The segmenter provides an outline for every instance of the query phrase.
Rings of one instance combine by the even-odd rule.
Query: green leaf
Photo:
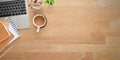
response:
[[[45,3],[47,3],[49,5],[53,5],[54,4],[56,0],[46,0]]]

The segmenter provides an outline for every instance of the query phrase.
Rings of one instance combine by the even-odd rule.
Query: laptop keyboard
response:
[[[27,14],[26,9],[25,0],[16,0],[12,1],[8,1],[0,2],[0,17],[14,16],[18,15],[22,15]]]

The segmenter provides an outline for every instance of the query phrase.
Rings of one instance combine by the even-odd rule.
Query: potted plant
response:
[[[45,4],[46,3],[51,6],[52,5],[57,1],[55,0],[45,0]]]

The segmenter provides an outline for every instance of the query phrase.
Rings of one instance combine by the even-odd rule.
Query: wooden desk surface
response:
[[[120,0],[57,0],[56,4],[54,6],[50,7],[49,7],[46,5],[44,5],[42,9],[37,11],[29,9],[30,15],[31,27],[30,29],[20,30],[21,34],[22,34],[21,38],[14,42],[15,46],[12,50],[10,50],[7,54],[3,56],[0,60],[120,60],[120,43],[119,45],[120,39]],[[39,13],[44,14],[47,18],[48,22],[47,26],[44,28],[38,33],[36,32],[36,28],[34,27],[32,23],[32,19],[34,15],[38,14]]]

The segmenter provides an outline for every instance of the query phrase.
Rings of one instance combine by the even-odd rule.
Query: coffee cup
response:
[[[41,14],[38,14],[34,16],[33,19],[33,25],[38,28],[37,29],[36,31],[39,32],[41,28],[45,27],[47,23],[47,20],[45,16]]]

